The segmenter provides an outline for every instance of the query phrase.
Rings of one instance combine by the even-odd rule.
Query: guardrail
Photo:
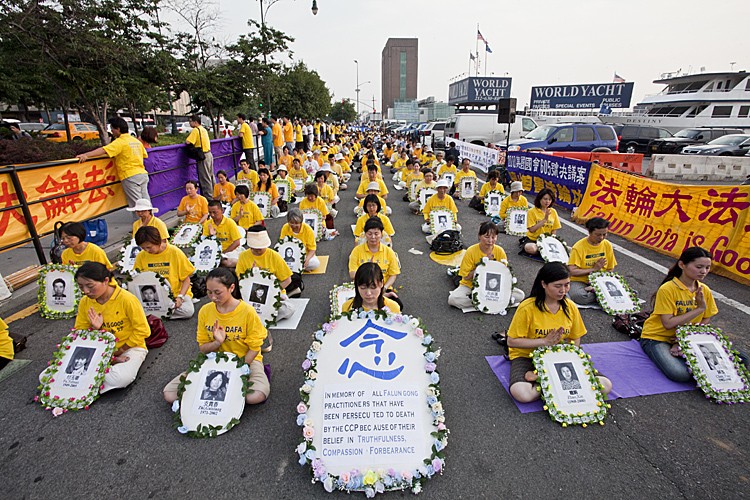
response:
[[[750,175],[750,157],[716,156],[690,155],[654,155],[651,159],[647,172],[656,179],[665,180],[695,180],[718,181],[735,181],[740,182]]]

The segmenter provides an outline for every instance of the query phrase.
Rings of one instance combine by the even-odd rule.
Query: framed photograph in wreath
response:
[[[271,213],[271,197],[268,192],[264,192],[256,191],[251,194],[253,202],[257,205],[260,211],[264,218],[270,217]]]
[[[437,190],[429,188],[423,188],[419,190],[418,197],[420,211],[422,211],[428,199],[433,195],[437,193]]]
[[[202,236],[202,225],[195,223],[184,223],[177,228],[171,239],[170,243],[179,248],[187,248],[193,246],[197,240]]]
[[[117,264],[122,273],[131,273],[133,270],[136,257],[141,250],[139,246],[135,244],[135,241],[131,239],[130,243],[122,248],[120,252],[120,257]]]
[[[336,286],[330,291],[331,314],[330,318],[335,318],[341,314],[343,305],[349,300],[355,298],[355,288],[353,282],[348,282]]]
[[[178,400],[174,403],[172,408],[175,413],[175,426],[180,433],[199,438],[215,437],[228,431],[239,422],[245,407],[247,394],[252,391],[249,379],[250,369],[243,359],[231,353],[215,352],[206,355],[201,353],[195,360],[190,362],[187,373],[182,376],[178,388]]]
[[[506,262],[490,260],[483,258],[476,267],[473,280],[472,301],[477,310],[489,314],[498,314],[505,315],[508,307],[512,302],[512,288],[517,281]]]
[[[135,295],[141,304],[146,314],[151,314],[165,319],[170,317],[174,311],[174,296],[170,286],[164,277],[152,271],[134,272],[130,278],[126,280],[128,290]]]
[[[507,235],[524,236],[528,231],[527,224],[528,208],[512,208],[507,211],[505,225],[505,231]]]
[[[116,339],[110,332],[95,330],[73,330],[63,338],[48,367],[43,373],[41,380],[39,402],[48,409],[59,407],[68,410],[75,410],[87,408],[98,397],[116,345]]]
[[[280,254],[291,270],[295,273],[302,273],[304,262],[306,255],[304,244],[299,240],[291,236],[287,236],[275,245],[275,250]]]
[[[446,172],[439,178],[442,180],[447,180],[450,186],[453,186],[455,182],[456,174],[452,172]]]
[[[244,185],[248,187],[251,193],[253,189],[249,179],[236,179],[234,182],[235,186]]]
[[[253,268],[243,273],[239,278],[239,283],[241,295],[243,300],[251,305],[255,309],[261,320],[267,328],[276,324],[276,319],[281,303],[281,286],[279,280],[271,273],[258,268]]]
[[[677,328],[676,334],[682,353],[695,380],[705,395],[718,403],[743,403],[750,402],[750,374],[740,359],[738,352],[734,350],[730,342],[719,328],[709,325],[689,324]]]
[[[215,237],[208,237],[201,240],[194,245],[194,250],[193,255],[190,259],[196,269],[196,273],[200,275],[205,275],[220,265],[222,249]]]
[[[453,213],[449,210],[445,209],[436,209],[430,211],[429,214],[430,229],[432,234],[435,235],[447,230],[456,230],[456,224],[453,217]]]
[[[491,191],[487,193],[484,199],[484,203],[485,211],[486,215],[492,217],[499,216],[500,209],[500,205],[502,201],[506,196],[496,191]]]
[[[325,229],[324,218],[320,210],[310,208],[302,210],[303,216],[303,222],[310,226],[316,236],[316,241],[320,241],[322,239]]]
[[[538,381],[546,409],[554,420],[566,426],[576,424],[584,425],[599,422],[603,425],[608,405],[603,394],[603,390],[589,356],[581,348],[571,344],[559,344],[554,346],[537,348],[532,354],[534,364],[539,376]]]
[[[609,315],[628,314],[633,314],[639,312],[641,308],[635,291],[630,288],[622,276],[615,272],[611,271],[592,272],[589,276],[589,283],[593,288],[597,299],[603,310]]]
[[[477,180],[476,177],[470,176],[461,177],[459,189],[460,187],[460,195],[461,199],[466,200],[472,199],[476,192],[476,184]]]
[[[421,179],[416,179],[409,182],[409,198],[410,202],[415,202],[418,198],[417,187],[421,181]]]
[[[564,241],[555,235],[543,235],[545,234],[539,236],[536,243],[539,250],[539,254],[543,258],[545,262],[560,262],[567,264],[569,260],[567,246]]]
[[[229,218],[231,218],[231,204],[226,202],[222,202],[223,216]]]
[[[66,319],[74,317],[77,313],[78,304],[82,294],[75,280],[75,274],[77,266],[57,264],[49,264],[42,267],[38,280],[38,301],[41,317],[48,319]]]
[[[278,178],[274,180],[274,182],[278,191],[280,200],[288,202],[291,200],[293,190],[291,188],[291,184],[288,179],[282,179]]]

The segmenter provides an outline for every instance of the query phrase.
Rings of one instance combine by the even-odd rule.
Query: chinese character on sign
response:
[[[86,180],[83,185],[85,189],[87,189],[115,181],[116,177],[111,171],[111,167],[113,167],[113,163],[109,162],[105,168],[105,170],[100,169],[96,164],[92,164],[91,169],[85,174]],[[93,203],[101,201],[110,196],[116,195],[110,186],[105,188],[97,188],[89,192],[89,203]],[[105,177],[105,171],[109,171],[107,175]]]
[[[681,201],[688,201],[692,199],[691,195],[680,195],[680,189],[676,189],[674,193],[668,194],[662,194],[662,199],[667,199],[671,200],[670,204],[663,210],[654,212],[654,216],[660,217],[675,207],[680,221],[684,223],[691,219],[684,210]]]
[[[637,187],[634,183],[628,186],[626,194],[626,199],[624,206],[629,213],[633,213],[642,216],[650,217],[655,204],[656,193],[652,191],[646,186],[641,191],[637,191]]]
[[[20,209],[0,211],[0,236],[3,236],[7,231],[11,215],[21,224],[26,225],[26,221],[20,212]],[[13,206],[18,203],[18,197],[15,193],[11,193],[7,182],[2,182],[0,185],[0,207],[5,208]],[[36,217],[32,217],[34,225],[37,222]]]
[[[61,176],[59,181],[48,175],[41,185],[35,188],[40,194],[53,196],[70,192],[74,192],[79,190],[78,174],[69,169]],[[75,195],[65,196],[53,199],[43,200],[41,205],[44,207],[47,220],[50,220],[64,213],[67,214],[69,208],[72,214],[76,212],[78,204],[83,203],[78,194]]]
[[[747,198],[747,193],[740,193],[738,187],[733,187],[730,192],[724,192],[719,194],[716,189],[712,188],[708,190],[708,195],[713,198],[719,197],[723,199],[719,201],[713,201],[705,199],[701,200],[702,205],[708,208],[699,215],[698,219],[702,221],[708,219],[709,223],[724,225],[731,222],[733,227],[736,225],[738,217],[738,211],[746,210],[750,206],[750,202],[746,201],[738,201],[738,199]],[[718,210],[715,213],[711,214],[713,208]],[[730,212],[725,218],[724,215],[728,211]]]
[[[359,330],[339,343],[342,347],[347,348],[359,340],[357,347],[361,349],[374,348],[373,366],[365,366],[357,361],[351,363],[348,357],[343,361],[338,370],[339,374],[344,375],[351,379],[355,373],[360,372],[374,378],[384,380],[391,380],[397,377],[403,370],[404,366],[395,367],[396,353],[391,351],[384,356],[384,345],[401,340],[406,337],[406,333],[393,330],[377,325],[368,319],[365,325]]]
[[[591,193],[591,197],[597,197],[597,201],[601,202],[604,205],[611,205],[615,207],[617,206],[617,198],[622,194],[622,190],[617,189],[620,185],[612,178],[604,179],[604,177],[600,174],[598,179],[595,181],[595,185],[600,188]]]

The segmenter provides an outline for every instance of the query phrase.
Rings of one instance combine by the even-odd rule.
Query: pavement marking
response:
[[[14,321],[22,319],[27,317],[39,310],[39,304],[35,304],[24,309],[13,314],[6,319],[6,324],[10,324]]]
[[[611,242],[614,249],[618,250],[619,252],[636,260],[666,275],[668,268],[650,260],[644,256],[631,251]],[[722,302],[727,305],[733,307],[749,316],[750,314],[750,306],[744,304],[728,297],[712,289],[711,292],[715,300]],[[588,231],[578,225],[559,217],[562,223],[583,234],[588,235]]]

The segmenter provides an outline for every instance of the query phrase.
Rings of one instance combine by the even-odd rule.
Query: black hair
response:
[[[446,162],[454,162],[455,164],[456,159],[454,155],[447,155],[445,159],[446,159]]]
[[[380,212],[382,207],[378,196],[374,194],[369,194],[364,197],[363,207],[366,214],[367,212],[367,204],[370,203],[375,203],[377,206],[377,212]]]
[[[420,170],[420,171],[423,175],[429,173],[434,174],[434,173],[431,168],[427,167],[425,167]]]
[[[670,281],[674,278],[679,278],[682,274],[682,270],[679,266],[679,261],[686,265],[700,258],[707,258],[712,259],[712,256],[710,252],[701,247],[695,246],[696,247],[691,247],[683,251],[678,260],[669,270],[661,284],[664,284]]]
[[[220,200],[211,200],[209,201],[208,202],[208,207],[217,207],[223,210],[223,206]]]
[[[377,171],[378,169],[378,167],[373,163],[369,163],[368,161],[367,168],[368,171],[372,170]]]
[[[245,197],[249,197],[250,193],[248,186],[242,184],[235,187],[235,194],[238,195],[244,195]]]
[[[241,119],[244,120],[246,120],[246,115],[242,113],[238,113],[236,116]]]
[[[140,289],[142,293],[145,290],[149,289],[153,292],[156,293],[156,289],[155,286],[151,285],[142,285]]]
[[[199,125],[201,124],[200,117],[197,115],[191,115],[189,119],[190,122],[198,123]]]
[[[242,300],[239,284],[239,281],[235,273],[229,269],[224,267],[219,267],[210,271],[206,277],[206,281],[213,279],[218,281],[228,289],[234,284],[234,289],[232,292],[232,296],[237,299]]]
[[[497,170],[493,170],[488,174],[487,179],[488,181],[492,179],[500,179],[500,174]]]
[[[478,235],[481,236],[486,234],[490,232],[494,232],[495,236],[499,234],[499,229],[497,225],[491,221],[484,221],[479,227]]]
[[[144,243],[149,243],[155,245],[161,245],[162,239],[158,229],[154,227],[150,226],[141,226],[136,232],[134,236],[136,244],[140,246]]]
[[[549,195],[552,200],[550,207],[555,203],[556,198],[554,193],[551,189],[547,188],[542,188],[536,196],[534,203],[535,208],[541,208],[541,200],[545,195]]]
[[[243,162],[245,162],[243,163],[249,164],[248,160],[245,158],[241,158],[239,161],[240,166]]]
[[[226,375],[223,371],[218,370],[214,371],[207,376],[205,382],[205,387],[209,389],[214,378],[218,377],[222,377],[222,383],[221,387],[226,387],[228,384],[228,379]]]
[[[259,177],[261,173],[264,173],[268,175],[268,180],[267,178],[265,189],[266,191],[270,191],[270,188],[272,184],[272,180],[271,178],[270,171],[266,168],[260,168],[259,167],[258,172]],[[259,190],[262,190],[263,186],[263,181],[259,178],[257,185]]]
[[[109,119],[108,122],[111,129],[116,129],[122,134],[128,134],[129,130],[128,124],[122,117],[116,116]]]
[[[326,172],[321,171],[317,171],[315,174],[314,178],[316,181],[321,177],[325,179],[326,177]]]
[[[313,194],[318,197],[318,189],[316,184],[314,183],[309,183],[305,186],[304,191],[304,195],[307,196],[311,194]]]
[[[82,223],[78,222],[70,222],[64,224],[61,228],[61,232],[69,236],[73,237],[77,237],[81,242],[85,241],[86,236],[86,232],[85,228]]]
[[[80,278],[88,279],[99,282],[109,282],[113,276],[112,272],[104,265],[98,262],[86,261],[77,270],[74,277],[77,281]]]
[[[561,262],[548,262],[540,269],[533,283],[529,298],[534,300],[536,307],[543,312],[547,310],[545,305],[546,293],[542,285],[542,281],[547,284],[562,280],[570,277],[569,267]],[[567,302],[565,298],[559,302],[566,317],[570,318]]]
[[[384,226],[382,220],[377,216],[373,216],[366,221],[364,227],[364,232],[366,233],[372,229],[379,229],[381,232],[384,231]]]
[[[185,186],[189,185],[187,184],[191,184],[194,186],[192,187],[198,188],[198,182],[194,180],[188,180],[187,182],[186,180]]]
[[[53,286],[59,283],[61,283],[63,286],[63,288],[66,284],[65,280],[62,279],[62,278],[58,278],[54,280],[52,284],[53,284]]]
[[[218,178],[218,175],[224,175],[227,179],[228,177],[227,172],[224,170],[219,170],[216,174]]]
[[[363,300],[359,292],[359,286],[362,285],[370,286],[380,284],[381,288],[380,294],[378,298],[378,309],[382,309],[385,305],[384,291],[385,291],[383,271],[378,264],[373,262],[365,262],[359,266],[355,274],[354,280],[355,294],[352,305],[352,309],[355,310],[362,307]]]
[[[591,233],[596,230],[600,229],[604,229],[609,227],[610,223],[608,220],[600,217],[594,217],[585,222],[585,226],[587,230]]]

